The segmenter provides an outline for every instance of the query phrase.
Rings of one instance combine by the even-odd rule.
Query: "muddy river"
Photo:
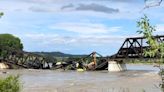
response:
[[[4,76],[13,74],[14,75],[20,74],[20,80],[22,84],[22,92],[143,92],[144,89],[147,92],[161,92],[159,87],[158,86],[160,82],[160,78],[157,74],[159,70],[151,65],[127,65],[128,71],[120,72],[108,72],[107,70],[101,71],[92,71],[80,72],[74,71],[54,70],[30,70],[32,69],[26,70],[0,70],[0,76]],[[3,71],[7,72],[7,74],[2,74]]]

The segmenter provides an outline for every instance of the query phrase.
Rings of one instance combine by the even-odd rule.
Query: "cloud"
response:
[[[110,8],[104,5],[101,5],[93,3],[91,4],[79,4],[79,6],[74,9],[77,11],[91,11],[105,13],[118,13],[119,11],[119,9]],[[69,5],[64,6],[60,9],[65,9],[74,7],[74,5],[73,4],[69,4]]]
[[[51,12],[51,10],[46,8],[42,8],[34,7],[29,7],[29,10],[35,12]]]
[[[61,11],[59,7],[55,6],[51,7],[47,6],[32,6],[27,9],[30,11],[35,12],[39,12],[50,13],[48,12],[52,13],[50,12],[54,13],[52,12],[56,13],[54,12],[60,12]]]
[[[130,3],[138,1],[136,0],[109,0],[112,2],[117,2]],[[105,1],[106,0],[104,0],[104,1]]]
[[[28,3],[35,3],[42,4],[45,3],[43,4],[48,3],[53,3],[62,1],[64,0],[17,0],[15,1],[20,1]]]
[[[71,3],[71,4],[66,5],[62,6],[61,4],[61,8],[53,6],[53,8],[51,7],[35,6],[34,8],[34,6],[29,8],[30,11],[37,12],[53,12],[57,11],[58,8],[58,11],[71,9],[71,11],[91,11],[105,13],[109,14],[114,13],[118,13],[119,11],[119,9],[110,8],[104,5],[94,4],[96,3],[88,4],[79,4],[77,7]]]
[[[49,33],[31,33],[27,34],[19,35],[19,37],[23,38],[23,42],[25,42],[24,47],[26,51],[61,51],[67,53],[77,53],[75,54],[84,53],[89,53],[93,51],[95,51],[99,52],[104,55],[104,54],[107,55],[112,52],[112,53],[116,53],[119,48],[127,36],[115,35],[98,35],[100,36],[94,35],[84,35],[76,36],[78,35],[64,36],[60,35],[53,33],[55,34]]]
[[[62,11],[64,9],[70,8],[73,8],[75,6],[73,4],[69,4],[61,7]]]
[[[128,36],[113,35],[114,36],[110,35],[101,35],[97,36],[93,35],[89,35],[73,36],[61,36],[54,34],[27,34],[23,36],[26,37],[24,38],[31,40],[29,41],[36,43],[34,44],[48,45],[46,46],[51,45],[59,44],[62,45],[68,45],[77,46],[81,46],[81,44],[85,45],[96,46],[102,45],[103,47],[103,45],[116,43],[116,44],[118,43],[122,43],[122,41]]]
[[[25,34],[24,37],[26,37],[32,41],[36,43],[42,44],[43,45],[47,45],[55,43],[56,44],[66,44],[70,41],[66,41],[65,39],[72,41],[69,39],[71,37],[65,37],[67,36],[63,37],[62,37],[57,34],[50,34],[36,33],[38,34],[34,33],[35,34],[31,33],[29,34]]]
[[[79,7],[76,8],[76,10],[82,10],[86,11],[84,10],[89,11],[87,10],[92,11],[98,12],[109,13],[117,13],[120,11],[117,9],[110,8],[105,6],[92,3],[93,4],[83,5],[85,4],[80,4]]]
[[[82,34],[102,34],[110,32],[116,32],[121,30],[121,27],[118,26],[114,27],[109,27],[105,25],[101,24],[87,23],[58,23],[49,27],[52,29],[57,30],[62,30],[66,31],[71,32]]]
[[[51,3],[62,2],[60,3],[69,2],[88,2],[88,0],[16,0],[17,1],[21,1],[31,3]],[[103,1],[110,2],[117,2],[126,3],[137,2],[137,0],[89,0],[91,2],[105,2]]]

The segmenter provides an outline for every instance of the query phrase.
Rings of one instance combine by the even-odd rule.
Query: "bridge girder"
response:
[[[4,57],[2,58],[0,59],[2,59],[6,62],[12,64],[17,65],[23,68],[29,68],[40,69],[49,68],[49,63],[48,62],[50,61],[46,61],[49,59],[46,59],[46,57],[39,55],[23,51],[19,50],[14,50],[13,48],[7,47],[0,46],[1,47],[0,50],[0,51],[5,50],[6,52]],[[46,65],[47,63],[48,67],[44,67],[45,63]]]
[[[122,58],[122,59],[127,58],[152,58],[150,57],[145,57],[143,53],[145,52],[143,51],[150,47],[147,43],[147,41],[145,37],[133,37],[131,38],[126,38],[124,42],[120,48],[117,53],[109,57],[109,58],[113,59],[117,59]],[[157,42],[160,43],[164,42],[164,35],[157,35],[159,36],[153,36],[155,40],[156,39]],[[158,56],[154,56],[156,57],[152,57],[154,58],[158,58]]]

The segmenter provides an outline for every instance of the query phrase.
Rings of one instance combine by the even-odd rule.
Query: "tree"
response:
[[[0,12],[0,17],[1,17],[5,14],[3,12]]]
[[[19,38],[14,36],[10,34],[0,34],[0,46],[14,48],[12,49],[21,50],[23,49],[23,44],[22,44],[20,39]]]
[[[158,55],[160,59],[161,62],[164,62],[163,59],[164,61],[163,57],[164,59],[164,42],[158,43],[160,42],[156,42],[158,41],[153,37],[153,32],[156,31],[155,26],[151,26],[149,20],[147,16],[146,15],[142,18],[141,19],[141,20],[137,22],[137,24],[140,29],[141,30],[136,31],[140,34],[144,34],[143,35],[147,40],[147,42],[150,47],[144,51],[144,55],[146,56],[155,57],[153,56]]]
[[[137,24],[140,29],[141,30],[136,31],[140,33],[138,34],[143,34],[144,37],[148,40],[147,43],[148,43],[150,47],[146,50],[144,51],[144,55],[147,56],[154,57],[155,55],[159,56],[159,67],[160,71],[159,73],[161,77],[162,81],[161,85],[160,83],[160,87],[161,87],[163,92],[164,92],[164,70],[161,66],[161,62],[164,63],[164,42],[159,42],[161,43],[157,42],[157,41],[153,36],[153,32],[156,31],[155,26],[151,26],[150,23],[150,22],[147,16],[146,15],[142,18],[141,19],[141,20],[137,22]]]
[[[1,77],[0,80],[0,92],[20,92],[21,90],[21,85],[19,81],[19,76],[7,76],[9,77],[2,79]],[[16,49],[21,49],[22,51],[23,47],[23,46],[19,38],[12,36],[14,35],[6,34],[0,34],[0,47],[2,46],[6,46],[15,48]],[[6,51],[0,49],[0,56],[4,55],[2,53]],[[0,12],[0,17],[4,15],[3,12]]]

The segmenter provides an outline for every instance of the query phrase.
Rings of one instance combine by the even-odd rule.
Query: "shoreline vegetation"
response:
[[[154,65],[152,64],[156,65],[158,60],[143,60],[145,61],[141,60],[132,60],[125,63],[130,64],[149,64]],[[164,63],[161,63],[162,66]]]
[[[19,78],[19,76],[10,75],[5,78],[0,77],[0,92],[21,92],[21,84]]]

